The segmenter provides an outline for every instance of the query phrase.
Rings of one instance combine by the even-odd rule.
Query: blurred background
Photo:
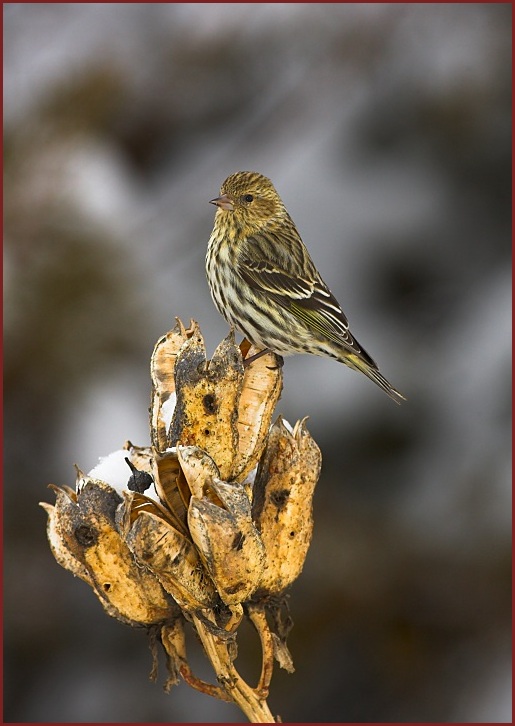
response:
[[[4,4],[4,8],[4,61],[5,597],[5,720],[13,722],[236,722],[244,719],[236,708],[196,693],[183,684],[165,695],[163,667],[155,684],[147,680],[152,661],[145,636],[107,617],[88,586],[59,567],[49,551],[40,501],[55,501],[47,483],[74,485],[74,462],[86,471],[126,441],[148,444],[149,358],[155,341],[175,324],[175,316],[199,321],[210,356],[228,328],[211,303],[203,263],[215,210],[209,204],[227,175],[240,169],[256,170],[272,178],[323,276],[348,315],[353,332],[408,401],[399,408],[367,379],[332,361],[304,355],[286,359],[284,391],[278,409],[291,423],[306,414],[325,461],[314,501],[315,532],[304,570],[291,590],[293,675],[275,671],[268,705],[286,721],[511,722],[511,446],[511,4]],[[250,630],[242,632],[238,666],[255,679],[259,650]],[[211,675],[192,637],[192,663],[201,676]]]

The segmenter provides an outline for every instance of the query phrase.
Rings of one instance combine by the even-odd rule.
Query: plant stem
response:
[[[243,680],[234,666],[229,653],[227,643],[216,637],[197,617],[193,616],[194,625],[202,642],[205,651],[215,671],[219,684],[227,694],[242,711],[251,723],[272,723],[276,722],[265,700],[258,695],[257,691],[252,688]]]

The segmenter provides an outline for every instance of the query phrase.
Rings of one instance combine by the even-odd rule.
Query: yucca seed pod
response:
[[[294,581],[301,572],[310,543],[313,529],[312,500],[315,486],[318,480],[321,466],[321,451],[308,432],[304,420],[298,422],[290,433],[280,416],[270,431],[266,448],[258,469],[254,486],[253,517],[260,532],[266,555],[260,589],[268,593],[280,593]]]
[[[116,509],[123,501],[113,488],[103,482],[89,478],[78,471],[76,493],[68,489],[62,490],[50,515],[53,536],[58,534],[60,541],[57,548],[59,552],[69,552],[71,559],[64,558],[59,561],[64,566],[71,565],[71,571],[80,576],[83,571],[87,572],[87,579],[83,577],[94,589],[102,604],[111,615],[132,625],[147,626],[164,622],[177,613],[177,606],[149,571],[140,567],[123,538],[119,534],[116,524]],[[80,562],[80,569],[75,563]]]

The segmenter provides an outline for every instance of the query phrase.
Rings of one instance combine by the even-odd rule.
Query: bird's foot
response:
[[[268,348],[264,348],[255,354],[251,355],[251,356],[244,359],[243,362],[244,367],[246,367],[251,363],[268,353],[271,352]]]
[[[243,366],[246,367],[250,364],[264,355],[273,352],[269,348],[265,348],[243,360]],[[284,364],[284,359],[278,354],[274,353],[277,365],[275,366],[266,366],[271,370],[278,368],[282,368]]]

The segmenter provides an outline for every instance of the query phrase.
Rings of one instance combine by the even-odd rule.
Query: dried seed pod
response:
[[[249,472],[256,467],[264,449],[274,410],[282,390],[282,369],[279,358],[273,353],[269,352],[256,360],[250,365],[246,367],[243,382],[242,389],[238,404],[238,417],[237,421],[238,439],[238,448],[230,479],[242,482]],[[251,346],[247,356],[253,356],[259,350]]]
[[[259,587],[267,593],[280,593],[296,579],[302,570],[311,539],[313,526],[312,501],[314,490],[320,472],[321,462],[320,450],[305,427],[305,419],[297,423],[292,434],[287,429],[280,417],[271,429],[266,448],[258,469],[254,486],[253,517],[260,532],[266,553],[265,566]]]
[[[94,587],[93,581],[86,567],[75,555],[67,545],[61,531],[60,513],[69,501],[76,503],[76,493],[67,487],[58,487],[54,485],[48,485],[56,493],[56,504],[52,505],[45,502],[40,502],[40,506],[46,511],[48,516],[47,523],[47,535],[52,552],[56,560],[63,568],[68,570],[86,582],[92,587]]]
[[[186,612],[193,612],[201,608],[214,607],[219,600],[216,590],[203,567],[196,549],[191,540],[176,530],[158,514],[147,511],[141,511],[124,539],[139,563],[148,567],[164,588]]]
[[[231,605],[242,603],[250,597],[259,585],[264,566],[265,553],[261,539],[252,519],[250,502],[241,484],[233,484],[214,479],[210,484],[221,503],[221,507],[206,497],[200,499],[192,495],[188,512],[188,522],[191,535],[203,561],[224,603]]]
[[[202,499],[206,494],[205,489],[206,483],[210,483],[214,479],[220,478],[220,473],[218,468],[212,458],[204,451],[198,447],[194,446],[181,446],[178,450],[178,456],[181,468],[186,479],[191,495]]]
[[[187,508],[189,500],[189,493],[185,491],[183,477],[176,450],[170,450],[163,453],[154,450],[153,466],[152,471],[156,490],[161,501],[169,511],[172,524],[183,534],[187,536]]]
[[[243,365],[240,351],[234,344],[234,335],[230,335],[218,346],[211,361],[207,361],[204,343],[200,334],[195,334],[182,346],[175,363],[175,380],[177,399],[169,435],[169,446],[175,446],[179,443],[186,446],[194,445],[207,452],[216,463],[223,479],[230,477],[237,448],[237,407],[243,379]]]
[[[130,624],[147,626],[167,621],[176,610],[176,606],[153,575],[139,566],[116,528],[115,513],[122,500],[115,490],[103,482],[88,478],[78,471],[77,484],[77,494],[70,495],[70,489],[58,497],[52,516],[54,520],[53,533],[60,538],[59,552],[67,551],[87,571],[89,583],[110,615]],[[67,565],[68,561],[61,559],[60,564]],[[72,572],[81,575],[73,565]]]
[[[174,406],[175,392],[175,384],[174,375],[175,363],[178,353],[185,342],[194,335],[198,337],[200,332],[197,324],[192,321],[188,330],[178,318],[175,328],[159,339],[156,344],[151,359],[151,367],[152,392],[150,413],[151,437],[153,446],[160,452],[164,451],[168,446],[168,433],[171,416],[169,409]]]

